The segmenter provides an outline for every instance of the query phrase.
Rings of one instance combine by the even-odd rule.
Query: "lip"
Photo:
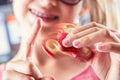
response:
[[[58,16],[54,13],[50,11],[44,10],[39,10],[30,8],[29,10],[34,16],[39,17],[45,22],[52,22],[59,19],[59,16]]]

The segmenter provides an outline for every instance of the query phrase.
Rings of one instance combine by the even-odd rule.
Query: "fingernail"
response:
[[[79,40],[75,40],[73,43],[73,46],[77,48],[80,48],[80,41]]]
[[[68,39],[64,39],[62,42],[63,46],[68,47],[70,46],[70,40]]]
[[[96,45],[95,43],[95,48],[96,50],[101,52],[101,51],[105,50],[103,49],[105,48],[103,43],[97,43]]]

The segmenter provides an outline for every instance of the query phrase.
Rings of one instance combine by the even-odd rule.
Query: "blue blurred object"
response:
[[[0,63],[2,63],[8,61],[10,58],[10,54],[11,50],[9,40],[8,32],[5,21],[5,15],[2,13],[0,13]]]
[[[90,16],[88,12],[86,12],[80,17],[79,22],[80,20],[79,24],[82,25],[86,24],[86,23],[90,22]]]

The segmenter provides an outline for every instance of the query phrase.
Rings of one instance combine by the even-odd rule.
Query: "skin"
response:
[[[3,74],[3,79],[1,80],[17,80],[15,79],[24,80],[40,80],[41,78],[44,80],[46,75],[48,79],[49,80],[54,80],[50,78],[53,77],[57,80],[66,80],[68,79],[85,68],[87,65],[91,64],[98,77],[102,80],[108,79],[109,80],[113,78],[117,80],[119,80],[120,79],[118,70],[119,72],[120,64],[119,66],[120,61],[118,55],[119,57],[120,50],[119,52],[120,44],[115,41],[108,33],[108,31],[112,31],[111,29],[107,29],[105,26],[93,22],[86,25],[83,25],[83,27],[79,27],[74,30],[68,34],[68,35],[63,41],[63,45],[66,47],[73,46],[77,48],[86,47],[91,47],[91,49],[95,50],[96,54],[94,58],[91,60],[86,62],[78,61],[72,57],[65,55],[62,54],[56,58],[52,58],[47,55],[46,54],[42,48],[42,43],[47,37],[52,38],[56,36],[52,35],[47,35],[52,33],[51,32],[55,31],[59,28],[53,25],[55,25],[62,22],[70,22],[75,23],[75,20],[79,14],[79,13],[81,9],[82,2],[74,6],[69,6],[63,3],[58,0],[14,0],[13,3],[13,7],[15,14],[16,17],[22,28],[22,40],[20,49],[18,53],[14,59],[7,63],[6,68],[6,69]],[[42,12],[45,14],[52,14],[59,17],[55,20],[45,21],[39,17],[37,17],[30,12],[29,9],[34,9],[38,11]],[[115,32],[113,32],[113,33],[119,37],[119,36],[120,35]],[[102,42],[105,44],[96,44],[98,42]],[[116,69],[112,69],[116,66],[117,66]],[[113,77],[113,74],[117,74],[115,75]],[[68,66],[73,65],[70,67]]]
[[[113,32],[114,35],[119,38],[120,36],[118,33],[114,32],[114,30],[108,29],[103,25],[95,23],[94,24],[93,22],[91,27],[91,23],[89,24],[88,24],[81,28],[79,28],[75,30],[74,30],[70,33],[68,35],[63,41],[64,46],[68,47],[72,45],[73,46],[77,48],[87,47],[91,47],[93,50],[97,51],[92,63],[92,66],[98,75],[103,76],[100,74],[106,74],[105,78],[103,78],[101,77],[102,80],[110,80],[114,79],[118,80],[120,79],[119,74],[120,76],[120,50],[119,52],[120,44],[115,39],[115,38],[110,35],[109,31]],[[105,71],[99,71],[101,70],[107,70]],[[98,42],[102,42],[103,43],[98,43]],[[70,37],[71,36],[73,37]],[[109,73],[106,73],[107,72]]]

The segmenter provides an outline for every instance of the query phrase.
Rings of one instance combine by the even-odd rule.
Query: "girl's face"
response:
[[[24,23],[29,25],[30,27],[33,24],[36,19],[37,18],[41,18],[43,21],[42,25],[45,27],[50,28],[54,26],[56,24],[62,22],[73,22],[71,23],[75,22],[75,19],[78,18],[79,13],[81,9],[82,1],[81,1],[77,4],[73,6],[68,5],[59,0],[13,0],[13,4],[14,12],[16,16],[17,19],[22,26]]]

